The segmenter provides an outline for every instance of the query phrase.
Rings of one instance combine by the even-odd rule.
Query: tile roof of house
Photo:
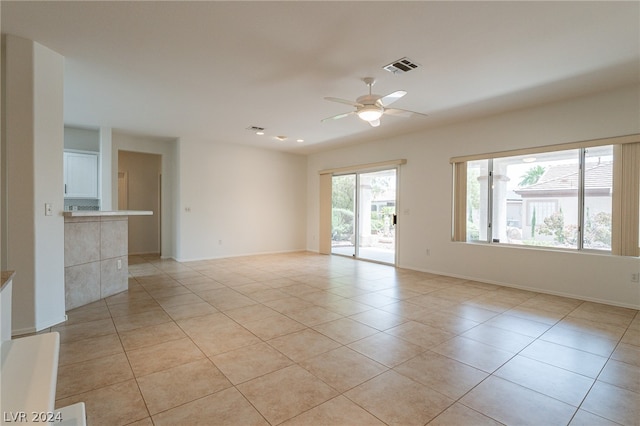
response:
[[[563,165],[556,165],[548,167],[537,183],[521,188],[515,191],[517,193],[540,191],[561,191],[574,189],[578,189],[579,173],[578,164],[565,164]],[[608,188],[612,187],[613,161],[603,161],[595,164],[587,163],[587,167],[585,171],[585,189]]]

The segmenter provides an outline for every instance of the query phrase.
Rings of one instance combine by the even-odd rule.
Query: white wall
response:
[[[100,176],[100,189],[99,193],[100,201],[100,209],[107,211],[114,210],[112,196],[112,181],[111,177],[112,153],[112,129],[108,127],[100,127],[99,134],[100,168],[99,166]]]
[[[84,129],[65,126],[64,129],[64,149],[84,150],[87,151],[100,152],[100,135],[98,130]]]
[[[303,156],[228,144],[217,144],[203,140],[182,138],[180,142],[180,194],[178,220],[179,233],[177,258],[182,261],[253,254],[305,250],[306,202],[306,160]]]
[[[38,43],[34,43],[34,85],[35,89],[34,110],[35,121],[34,126],[35,153],[34,160],[35,186],[35,199],[36,255],[35,259],[36,279],[36,329],[40,330],[65,320],[64,251],[59,249],[64,245],[64,220],[60,213],[63,208],[64,177],[62,158],[64,147],[63,104],[64,57]],[[53,216],[45,216],[45,203],[51,203],[53,207]]]
[[[616,136],[640,132],[640,87],[634,86],[573,100],[486,118],[465,123],[443,127],[372,143],[315,154],[308,157],[307,196],[308,211],[307,246],[310,251],[318,251],[319,170],[403,158],[407,159],[407,165],[401,166],[399,185],[398,251],[400,267],[433,272],[598,301],[640,309],[640,286],[630,282],[631,273],[640,271],[640,259],[615,256],[488,245],[476,245],[451,242],[452,170],[448,160],[454,156],[483,153]]]
[[[161,229],[161,257],[176,258],[176,238],[175,205],[177,201],[178,167],[177,141],[173,139],[134,135],[113,131],[111,139],[111,183],[112,193],[111,198],[117,205],[118,195],[118,151],[129,151],[162,155],[162,173],[161,216],[162,220]]]
[[[17,271],[13,288],[13,334],[22,334],[42,330],[65,320],[64,255],[63,186],[63,57],[41,45],[25,39],[7,35],[5,48],[5,125],[2,144],[6,154],[3,158],[3,169],[6,173],[3,219],[5,228],[3,254],[6,258],[4,267]],[[45,203],[51,204],[54,212],[51,216],[45,216]]]

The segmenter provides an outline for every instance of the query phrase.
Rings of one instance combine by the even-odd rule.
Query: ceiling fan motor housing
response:
[[[369,89],[369,93],[365,95],[358,97],[355,102],[344,99],[331,97],[324,97],[327,100],[354,106],[357,110],[346,113],[339,114],[322,120],[322,121],[339,119],[354,114],[364,121],[368,122],[373,127],[378,127],[380,124],[380,117],[387,112],[393,115],[412,114],[422,114],[411,111],[398,109],[388,108],[394,102],[406,95],[407,92],[403,90],[396,91],[383,96],[372,93],[371,89],[376,80],[370,76],[362,79]]]
[[[366,94],[368,95],[364,95],[357,98],[356,103],[362,104],[365,105],[380,105],[376,102],[381,98],[381,95],[371,94]]]

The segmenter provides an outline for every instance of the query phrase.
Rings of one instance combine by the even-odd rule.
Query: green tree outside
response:
[[[544,166],[538,165],[531,168],[522,176],[518,186],[522,187],[532,185],[537,183],[546,170]]]

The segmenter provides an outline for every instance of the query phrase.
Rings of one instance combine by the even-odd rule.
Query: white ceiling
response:
[[[165,137],[199,137],[216,142],[245,144],[305,154],[341,144],[377,139],[436,125],[568,98],[639,82],[640,78],[640,2],[419,2],[337,2],[331,1],[309,2],[208,2],[21,2],[1,1],[2,31],[34,40],[65,56],[65,123],[85,127],[109,126],[122,131]],[[380,127],[373,128],[355,116],[322,123],[320,119],[351,110],[351,106],[325,101],[324,96],[354,99],[368,90],[361,79],[368,76],[378,79],[373,92],[383,95],[402,89],[409,93],[393,106],[429,114],[427,118],[384,116]],[[381,67],[406,55],[422,67],[402,75],[392,75]],[[266,136],[258,136],[245,129],[249,126],[266,127]],[[283,134],[290,138],[282,143],[272,139]]]

